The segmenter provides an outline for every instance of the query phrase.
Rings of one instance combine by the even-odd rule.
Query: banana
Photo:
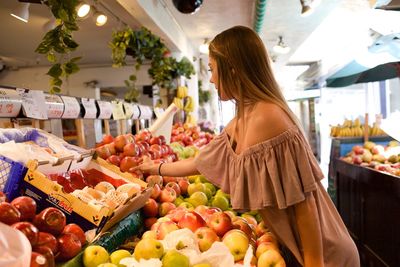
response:
[[[184,107],[184,111],[189,112],[193,112],[194,108],[194,102],[192,97],[191,96],[187,96],[186,98],[186,102]]]
[[[173,101],[173,102],[178,108],[182,110],[183,108],[183,106],[182,99],[177,98],[176,96]]]
[[[185,86],[179,86],[177,90],[177,97],[181,99],[182,99],[188,95],[188,88]]]

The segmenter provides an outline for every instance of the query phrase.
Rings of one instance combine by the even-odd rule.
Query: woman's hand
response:
[[[171,176],[177,177],[193,175],[199,174],[194,163],[194,159],[192,158],[187,159],[174,162],[164,163],[154,163],[150,158],[144,157],[142,164],[132,168],[132,170],[136,170],[144,173],[152,175]],[[162,164],[161,168],[159,166]]]
[[[158,174],[158,170],[159,166],[161,163],[153,163],[155,162],[148,157],[146,156],[144,157],[143,158],[143,162],[137,166],[132,168],[131,169],[135,171],[139,171],[144,174],[144,173],[153,175],[154,174]]]

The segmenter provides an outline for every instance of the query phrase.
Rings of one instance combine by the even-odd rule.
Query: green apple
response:
[[[194,207],[196,207],[200,205],[206,205],[208,201],[207,195],[203,192],[197,191],[198,192],[194,192],[187,200],[187,202],[191,203]]]
[[[178,196],[180,197],[177,197],[173,203],[176,205],[174,206],[179,206],[183,201],[184,203],[184,199],[183,196]]]
[[[83,255],[83,263],[85,267],[96,267],[101,264],[109,262],[109,254],[106,249],[101,246],[97,245],[90,245],[84,250]]]
[[[195,183],[209,183],[209,181],[204,177],[206,176],[201,175],[197,175],[197,177],[195,181]]]
[[[181,253],[175,250],[170,250],[166,252],[162,259],[162,266],[165,267],[190,267],[190,262],[188,257]]]
[[[188,179],[190,183],[195,183],[196,179],[197,179],[198,175],[191,175],[193,176],[189,176]]]
[[[247,235],[242,231],[237,229],[235,229],[228,231],[224,236],[222,242],[227,246],[231,253],[234,257],[235,262],[244,259],[246,253],[249,246],[249,239]]]
[[[193,204],[189,202],[188,201],[189,198],[187,198],[186,201],[182,202],[179,206],[179,207],[183,207],[188,210],[193,210],[194,208]]]
[[[224,192],[220,189],[219,188],[216,192],[215,196],[223,196],[229,199],[230,199],[230,195]]]
[[[215,195],[211,203],[213,207],[217,207],[221,209],[223,211],[228,210],[230,206],[229,200],[224,196],[220,195]]]
[[[127,257],[131,257],[132,256],[130,252],[126,250],[122,249],[114,251],[110,255],[110,259],[111,263],[115,264],[118,267],[122,267],[126,266],[124,265],[119,264],[120,260]]]
[[[195,192],[202,192],[204,193],[206,189],[206,186],[202,183],[191,183],[193,184],[189,184],[187,191],[188,190],[189,197],[190,196]]]
[[[207,188],[211,191],[212,195],[215,195],[216,193],[216,187],[212,184],[208,182],[203,183],[205,184],[206,188]]]
[[[155,239],[149,239],[151,238],[147,239],[143,239],[138,242],[135,248],[134,252],[134,256],[136,260],[145,259],[157,258],[161,258],[164,252],[164,248],[161,242]]]
[[[210,189],[206,187],[205,192],[204,192],[206,195],[208,199],[210,199],[214,196],[213,195]]]

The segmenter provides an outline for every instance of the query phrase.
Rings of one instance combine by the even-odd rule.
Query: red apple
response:
[[[245,219],[246,219],[247,222],[255,227],[257,226],[257,221],[254,216],[253,216],[249,214],[242,214],[241,217]]]
[[[160,187],[160,189],[163,185],[163,177],[158,175],[149,175],[148,177],[147,175],[146,181],[150,186],[154,184],[158,184]]]
[[[125,156],[138,157],[140,154],[140,150],[139,146],[134,143],[129,143],[125,145],[123,149],[123,153]]]
[[[21,215],[21,214],[18,209],[9,203],[5,202],[1,202],[0,205],[0,222],[2,222],[6,224],[11,225],[20,221]]]
[[[150,148],[149,142],[148,144],[146,141],[139,141],[140,144],[144,147],[144,151],[148,151]]]
[[[218,236],[222,237],[224,234],[233,228],[232,222],[230,216],[223,212],[215,212],[215,213],[211,215],[210,220],[209,218],[208,226],[216,232]]]
[[[30,267],[50,267],[48,261],[45,256],[41,254],[36,252],[32,252],[31,255]]]
[[[183,195],[187,195],[187,189],[190,183],[189,182],[187,178],[183,178],[183,177],[179,179],[178,180],[178,184],[180,188],[182,196]]]
[[[32,220],[36,213],[36,209],[37,207],[36,203],[31,197],[25,196],[20,196],[11,201],[11,205],[12,205],[18,209],[21,215],[20,220],[23,221],[28,220]]]
[[[0,192],[0,203],[5,202],[7,202],[7,198],[6,194],[1,191]]]
[[[49,267],[54,267],[55,265],[55,261],[54,254],[50,248],[45,246],[35,246],[33,249],[33,251],[38,253],[45,257]],[[38,261],[37,257],[36,259],[36,263]]]
[[[177,182],[178,177],[166,176],[161,177],[163,178],[163,184],[165,185],[170,182]]]
[[[164,239],[167,234],[176,230],[179,230],[179,228],[176,224],[175,222],[171,221],[162,221],[164,222],[160,222],[156,230],[156,233],[157,239],[162,240]]]
[[[189,146],[193,144],[193,138],[190,136],[185,136],[182,140],[182,142],[186,145],[184,146]]]
[[[180,220],[179,219],[178,226],[181,228],[187,228],[191,230],[193,232],[195,232],[198,228],[206,226],[206,223],[202,217],[197,212],[193,211],[188,211],[188,212],[184,214]]]
[[[265,224],[264,221],[261,221],[256,227],[256,233],[258,237],[259,237],[268,232],[269,232],[269,230]]]
[[[161,145],[162,143],[162,142],[159,137],[152,137],[151,139],[150,137],[149,144],[152,145],[156,145],[154,144]]]
[[[47,232],[57,236],[62,232],[66,224],[66,218],[63,212],[56,208],[50,207],[43,210],[37,215],[35,217],[33,221],[33,223],[37,226],[40,231]]]
[[[233,228],[241,230],[246,234],[247,234],[249,238],[250,240],[253,234],[253,231],[249,224],[248,223],[244,218],[238,216],[232,221]]]
[[[139,165],[142,160],[138,157],[133,157],[127,156],[123,158],[120,163],[120,170],[123,172],[128,172],[129,170],[130,169]]]
[[[168,214],[166,216],[176,223],[180,222],[179,221],[183,216],[183,215],[187,213],[187,212],[186,208],[180,206],[168,212]]]
[[[161,145],[166,145],[166,140],[165,136],[161,135],[158,136],[158,137],[161,141]]]
[[[11,227],[20,231],[27,237],[30,242],[32,246],[36,245],[36,244],[38,240],[38,235],[39,231],[32,223],[28,222],[18,222],[11,225]]]
[[[164,217],[166,215],[172,210],[176,208],[175,204],[171,202],[164,202],[159,205],[159,211],[158,213],[160,217]]]
[[[82,248],[86,243],[86,238],[85,233],[82,228],[78,225],[73,223],[70,223],[65,226],[62,232],[62,234],[71,233],[76,235],[80,241]]]
[[[152,137],[151,132],[150,132],[146,130],[144,130],[140,131],[136,136],[135,134],[135,141],[138,142],[142,141],[146,142],[150,142],[149,141],[151,138]]]
[[[114,165],[119,167],[120,165],[121,160],[119,156],[115,155],[111,155],[111,156],[107,158],[107,162],[108,162]]]
[[[154,224],[157,223],[157,219],[159,218],[156,217],[152,217],[148,218],[145,218],[144,223],[146,229],[152,229]]]
[[[103,159],[106,160],[110,155],[111,157],[111,153],[109,149],[109,148],[104,145],[103,146],[97,147],[95,150],[97,155]]]
[[[106,144],[103,146],[107,147],[111,154],[112,155],[116,155],[117,153],[117,149],[116,151],[115,144],[113,143],[108,143],[110,144]]]
[[[179,196],[181,194],[181,190],[179,185],[175,182],[168,182],[165,186],[165,188],[171,188],[176,192],[176,196]]]
[[[160,188],[159,184],[154,184],[152,188],[152,192],[150,197],[153,199],[157,199],[159,196],[161,192],[161,188]]]
[[[148,153],[149,154],[151,159],[154,160],[156,160],[162,158],[162,156],[161,151],[153,150],[149,150]]]
[[[265,232],[264,234],[257,239],[256,244],[257,248],[261,243],[272,243],[278,247],[278,243],[274,235],[270,232]]]
[[[58,243],[56,238],[52,234],[44,232],[39,232],[38,235],[38,239],[36,245],[37,246],[43,246],[47,247],[51,249],[53,253],[53,255],[56,255],[58,251]]]
[[[58,237],[58,242],[59,254],[57,255],[57,259],[64,261],[68,260],[76,256],[81,250],[82,246],[81,247],[81,242],[78,237],[74,234],[70,233],[66,233]]]
[[[143,213],[146,217],[156,217],[158,214],[158,206],[159,204],[153,198],[149,198],[145,204],[142,209]]]
[[[121,135],[117,136],[114,140],[114,145],[116,150],[122,152],[124,150],[124,146],[128,143],[128,141],[125,135]]]
[[[112,135],[104,135],[102,141],[102,143],[107,144],[108,144],[114,141],[114,139]]]
[[[194,232],[196,240],[198,241],[199,248],[201,252],[203,252],[207,250],[211,247],[214,242],[219,241],[219,238],[217,234],[211,229],[207,227],[200,227]]]
[[[176,198],[176,192],[171,188],[163,188],[158,199],[161,202],[174,202]]]

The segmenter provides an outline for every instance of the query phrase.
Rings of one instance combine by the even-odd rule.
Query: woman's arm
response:
[[[315,267],[324,266],[322,243],[322,236],[320,227],[320,223],[317,211],[316,203],[314,197],[312,193],[307,193],[305,200],[295,205],[295,213],[297,226],[303,250],[304,266],[307,267]]]
[[[194,158],[191,158],[174,162],[168,163],[155,163],[147,157],[143,161],[143,163],[138,166],[133,168],[135,170],[139,170],[144,173],[155,174],[157,175],[160,174],[163,176],[186,176],[199,174],[199,173],[194,163]],[[160,164],[162,164],[161,166],[160,168]]]

